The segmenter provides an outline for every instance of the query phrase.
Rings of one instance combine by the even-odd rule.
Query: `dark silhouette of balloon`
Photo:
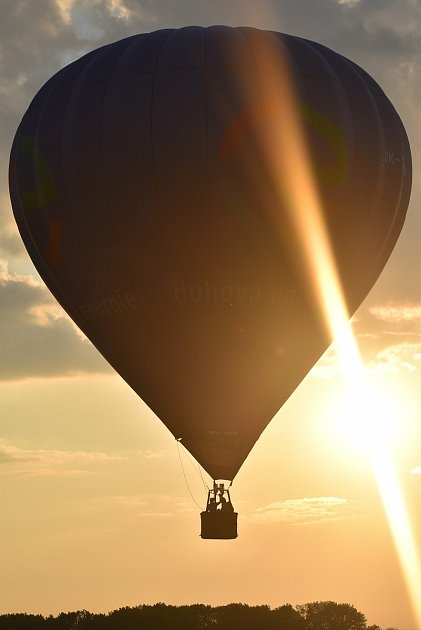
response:
[[[22,238],[38,271],[59,302],[109,362],[214,478],[232,480],[261,432],[332,340],[309,288],[308,275],[299,258],[299,242],[292,231],[282,195],[283,182],[266,165],[261,144],[273,125],[285,124],[266,87],[277,82],[276,60],[286,59],[296,94],[296,112],[304,128],[324,214],[349,310],[352,314],[375,282],[391,252],[403,224],[411,187],[411,158],[406,134],[396,111],[375,81],[353,62],[312,41],[273,32],[219,26],[208,28],[190,27],[133,36],[90,52],[54,75],[37,93],[19,127],[12,147],[10,184],[13,207]]]

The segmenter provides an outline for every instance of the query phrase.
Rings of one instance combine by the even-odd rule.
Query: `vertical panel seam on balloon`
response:
[[[352,104],[347,87],[348,85],[352,87],[352,85],[359,86],[361,77],[357,71],[356,73],[357,64],[352,64],[346,57],[342,57],[344,64],[347,65],[356,78],[356,82],[342,82],[348,101],[349,105],[350,118],[352,119],[354,130],[354,141],[355,153],[357,148],[357,141],[358,141],[356,120],[352,106]],[[373,193],[373,198],[379,198],[377,192]],[[359,250],[359,246],[356,247],[356,252],[360,251]],[[355,180],[357,179],[357,170],[355,176]],[[359,182],[355,181],[356,187]],[[367,234],[365,232],[365,238],[367,238]],[[371,286],[373,284],[370,282]],[[366,88],[365,83],[364,86]]]
[[[341,85],[346,101],[347,101],[349,118],[352,124],[353,136],[353,156],[352,167],[353,177],[351,181],[351,187],[352,185],[352,180],[356,182],[356,175],[357,171],[356,164],[357,159],[356,152],[356,123],[354,113],[352,109],[350,100],[348,92],[346,88],[346,84],[342,81],[338,74],[338,79]],[[346,62],[346,58],[341,55],[341,59]]]
[[[168,290],[170,287],[168,267],[165,255],[165,251],[160,221],[159,217],[157,189],[154,145],[153,141],[154,103],[157,69],[160,56],[166,43],[174,31],[176,29],[171,29],[164,38],[160,46],[156,56],[153,74],[151,90],[150,115],[150,133],[151,151],[152,173],[152,185],[154,204],[154,210],[155,218],[158,229],[162,261],[162,265],[166,272],[166,284]],[[173,310],[176,316],[177,314],[174,303],[173,305]],[[173,434],[176,439],[182,436],[177,435]]]
[[[104,159],[103,149],[104,115],[105,102],[111,79],[111,76],[115,68],[120,61],[126,51],[137,43],[136,37],[128,37],[126,44],[117,56],[110,70],[109,70],[104,89],[100,113],[100,120],[99,129],[100,127],[99,140],[100,167],[102,186],[108,188],[105,176]]]
[[[393,250],[390,250],[389,242],[395,243],[402,229],[406,214],[406,211],[400,222],[398,219],[400,218],[401,203],[405,180],[405,176],[402,172],[400,183],[400,191],[394,208],[392,221],[385,237],[383,246],[381,251],[377,257],[375,263],[373,263],[373,267],[379,259],[384,261],[383,266],[386,264]],[[402,151],[402,156],[404,156],[405,145],[403,137],[404,130],[399,115],[395,112],[398,117],[397,124],[400,140],[400,144]],[[397,232],[396,239],[391,238],[395,231]],[[387,97],[379,94],[379,98],[386,98],[388,101]],[[378,111],[378,106],[376,100],[373,95],[373,97]],[[393,110],[393,104],[389,101],[389,102]],[[381,199],[384,200],[383,194]],[[383,128],[384,133],[384,125]]]
[[[380,141],[379,145],[383,144],[384,148],[386,147],[385,134],[384,126],[377,105],[376,101],[375,96],[371,91],[366,82],[363,75],[359,71],[360,69],[358,65],[345,58],[345,62],[352,70],[358,78],[360,84],[364,88],[369,100],[372,104],[376,119],[378,123],[378,128],[380,132],[379,137]],[[379,175],[379,170],[376,175],[377,182],[380,176]],[[376,190],[375,194],[381,194],[377,192],[378,188],[376,184]],[[384,183],[385,176],[381,177]]]
[[[316,75],[307,75],[303,73],[303,82],[306,88],[307,96],[309,105],[311,109],[311,117],[312,121],[310,139],[311,137],[311,147],[314,155],[316,155],[316,137],[314,131],[315,127],[314,118],[314,114],[315,110],[311,96],[311,90],[307,81],[306,77],[308,76],[312,77]],[[296,39],[306,48],[312,51],[312,52],[316,52],[318,60],[326,61],[324,57],[312,46],[310,41],[300,37]],[[326,77],[326,73],[320,72],[320,76],[324,78]],[[312,168],[312,176],[315,176]],[[300,126],[303,126],[302,122]],[[308,149],[308,155],[310,152]],[[306,150],[307,152],[307,145]]]
[[[263,108],[262,95],[260,87],[258,67],[252,44],[241,26],[239,30],[242,35],[250,54],[251,59],[253,60],[256,80],[257,91],[260,95],[259,102],[260,107],[262,116],[260,116],[260,121],[263,116]],[[253,436],[251,446],[248,441],[248,440],[243,437],[243,440],[241,452],[247,451],[247,457],[250,452],[260,437],[263,432],[264,428],[256,435],[258,436]],[[236,465],[237,470],[233,473],[232,478],[234,478],[237,474],[242,465],[243,461],[242,459],[239,464]],[[247,446],[244,450],[244,442]],[[247,432],[247,436],[250,434]]]
[[[76,78],[69,89],[63,111],[61,122],[61,127],[59,137],[59,155],[60,169],[62,174],[63,196],[63,201],[67,201],[68,198],[72,196],[68,194],[66,183],[66,179],[64,175],[63,160],[63,133],[66,120],[68,113],[69,102],[72,95],[74,91],[75,86],[79,80]],[[94,61],[98,53],[98,50],[92,52],[93,53],[88,64],[85,65],[82,70],[82,75]],[[64,77],[66,76],[66,72],[72,64],[63,68]],[[77,63],[78,60],[72,63]]]
[[[79,85],[83,85],[83,82],[79,83],[81,76],[89,70],[90,66],[94,64],[95,61],[98,61],[98,55],[106,51],[111,44],[108,44],[94,51],[87,64],[82,69],[80,74],[75,79],[72,84],[67,96],[62,115],[61,126],[59,137],[59,156],[60,168],[62,175],[63,197],[63,202],[67,202],[72,196],[66,189],[66,180],[63,165],[63,133],[67,118],[69,114],[69,103],[72,96]],[[103,81],[91,81],[102,85]],[[74,286],[79,296],[79,291],[76,285]],[[65,72],[69,66],[68,66],[64,68]],[[78,63],[76,61],[72,63]]]
[[[350,104],[349,98],[344,85],[339,76],[335,68],[329,58],[329,56],[322,51],[320,46],[309,40],[307,40],[310,45],[315,53],[321,57],[322,57],[334,76],[335,77],[329,77],[336,92],[337,87],[342,91],[342,95],[347,104],[348,108],[348,113],[352,124],[352,128],[355,136],[355,121],[353,113]],[[354,171],[355,169],[355,145],[354,148],[353,165]],[[333,53],[338,57],[337,53]],[[338,108],[340,112],[342,108]],[[313,75],[314,77],[319,75]],[[355,172],[353,174],[355,178]],[[349,116],[344,116],[346,118]],[[330,53],[333,51],[329,51]],[[336,99],[337,101],[340,99]]]
[[[152,173],[152,183],[154,203],[154,209],[156,222],[158,229],[161,248],[162,263],[166,271],[166,282],[168,289],[170,286],[168,268],[165,253],[164,242],[162,236],[161,224],[159,219],[158,200],[155,161],[155,155],[153,137],[154,131],[153,127],[154,121],[154,103],[156,78],[159,59],[165,45],[175,30],[171,29],[164,38],[157,52],[154,68],[151,91],[150,116],[150,131],[151,151]]]
[[[314,42],[307,40],[314,52],[318,55],[323,58],[325,62],[328,66],[331,71],[336,77],[332,83],[338,83],[347,104],[349,118],[352,124],[352,127],[354,138],[356,137],[355,128],[356,130],[354,114],[352,110],[350,101],[348,93],[346,89],[329,58],[327,54],[326,56],[320,49],[318,45],[314,45]],[[354,154],[353,165],[354,171],[353,176],[355,181],[355,185],[357,184],[356,179],[355,151],[355,142],[354,145]],[[335,251],[332,244],[333,253]],[[338,266],[338,274],[340,270]],[[332,77],[329,77],[329,81]],[[337,89],[335,86],[335,90]]]
[[[385,153],[386,147],[386,137],[383,123],[374,94],[372,93],[365,80],[363,74],[359,72],[360,68],[356,63],[352,63],[345,58],[345,62],[350,66],[357,76],[367,95],[370,101],[378,123],[380,144],[383,149],[383,153]],[[376,269],[378,269],[380,264],[380,270],[385,265],[391,253],[385,257],[385,252],[386,246],[389,241],[389,237],[392,229],[390,227],[385,239],[383,239],[380,251],[377,254],[371,264],[370,269],[367,275],[369,279],[369,286],[373,285],[372,277],[376,277]],[[372,214],[369,218],[368,230],[372,230],[372,225],[373,218]],[[383,200],[383,195],[379,192],[378,194],[376,185],[376,193],[374,197],[378,195]],[[382,179],[384,188],[385,174]],[[383,264],[380,263],[383,259]]]
[[[258,29],[251,27],[240,27],[240,31],[243,35],[250,53],[250,55],[254,63],[255,77],[257,88],[260,98],[259,102],[261,111],[261,115],[258,119],[263,120],[263,106],[261,90],[260,90],[258,77],[259,73],[259,70],[253,46],[250,41],[246,34],[248,32],[252,29],[255,33]],[[263,239],[262,232],[262,227],[259,221],[259,234],[257,242],[259,245],[259,238],[261,244]],[[256,180],[262,186],[259,176]],[[266,31],[265,34],[270,35],[269,31]],[[249,181],[252,179],[249,173]]]
[[[205,131],[206,153],[206,171],[207,193],[208,236],[209,272],[209,277],[211,285],[213,285],[213,251],[212,222],[211,218],[212,210],[211,206],[210,189],[209,156],[209,140],[208,117],[208,108],[207,104],[208,88],[207,57],[207,29],[203,28],[204,38],[204,96],[205,118]],[[214,305],[210,304],[210,331],[208,343],[209,343],[212,363],[213,390],[215,391],[216,358],[215,353],[216,348],[215,339],[215,324],[216,320],[215,316]],[[209,327],[209,321],[205,324]]]

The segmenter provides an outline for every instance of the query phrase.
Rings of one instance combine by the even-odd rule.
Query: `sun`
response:
[[[378,449],[386,449],[392,452],[398,448],[405,436],[405,420],[407,413],[407,402],[398,388],[390,389],[390,382],[374,377],[368,370],[364,370],[364,379],[359,379],[358,387],[354,387],[352,380],[345,385],[341,398],[337,403],[338,410],[335,414],[335,424],[342,442],[348,445],[351,449],[369,457]]]

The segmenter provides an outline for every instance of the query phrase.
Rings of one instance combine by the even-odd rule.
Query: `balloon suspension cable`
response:
[[[203,485],[207,493],[208,491],[209,493],[209,489],[210,489],[203,476],[202,472],[202,468],[198,462],[198,468]]]
[[[189,493],[191,497],[191,498],[198,508],[201,510],[203,509],[196,500],[193,495],[188,482],[181,456],[180,446],[179,445],[182,438],[176,438],[177,448],[180,463],[184,479]]]
[[[201,481],[206,492],[209,492],[209,487],[205,480],[202,471],[203,470],[199,462],[195,461],[192,455],[187,451],[186,452],[187,454],[195,472],[199,477]]]
[[[206,492],[209,492],[209,487],[204,478],[202,472],[202,467],[201,467],[199,462],[196,461],[189,451],[185,450],[185,453],[195,473],[200,479],[203,485]],[[182,438],[178,438],[177,442],[178,441],[182,441]]]

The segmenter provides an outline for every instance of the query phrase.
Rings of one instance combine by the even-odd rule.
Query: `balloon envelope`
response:
[[[299,258],[299,242],[288,217],[284,180],[266,163],[261,141],[275,128],[289,123],[282,119],[282,84],[278,62],[286,63],[294,92],[295,108],[304,131],[320,195],[321,205],[350,314],[354,312],[375,282],[391,252],[403,223],[411,187],[411,158],[406,134],[396,111],[375,81],[355,64],[323,46],[300,38],[256,29],[215,26],[164,30],[130,37],[90,52],[54,75],[35,96],[18,129],[12,149],[10,185],[13,208],[23,240],[38,271],[59,302],[108,361],[215,479],[233,479],[261,432],[331,342],[309,286],[309,275]]]

